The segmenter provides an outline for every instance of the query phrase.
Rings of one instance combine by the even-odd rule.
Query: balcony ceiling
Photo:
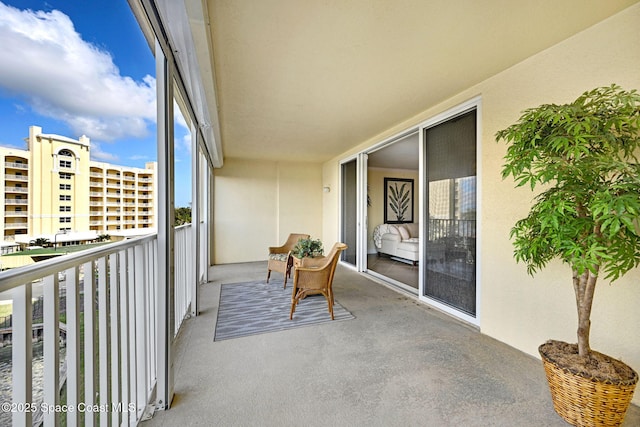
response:
[[[308,0],[208,0],[208,7],[223,151],[224,157],[306,161],[325,161],[444,100],[622,10],[639,0],[539,0],[535,1],[475,0]]]

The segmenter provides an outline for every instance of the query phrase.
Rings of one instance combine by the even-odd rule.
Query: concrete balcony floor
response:
[[[178,338],[175,372],[175,397],[171,410],[158,412],[142,426],[507,426],[568,426],[554,411],[541,361],[481,334],[475,329],[349,269],[339,266],[334,282],[335,299],[354,315],[355,319],[217,342],[213,342],[221,284],[266,278],[266,262],[215,266],[210,276],[214,281],[201,286],[201,316],[187,320]],[[632,405],[623,426],[640,426],[640,408]]]

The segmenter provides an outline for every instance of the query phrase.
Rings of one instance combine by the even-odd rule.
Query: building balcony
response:
[[[16,193],[27,194],[28,192],[28,188],[24,187],[6,186],[5,187],[5,193]]]
[[[92,191],[91,193],[90,191],[90,196],[95,197],[103,197],[104,195],[104,193],[102,192],[96,192]]]
[[[19,199],[5,198],[5,205],[28,205],[28,200],[26,199]]]
[[[19,169],[24,170],[28,170],[28,164],[24,163],[10,162],[5,162],[5,167],[8,168]]]
[[[210,282],[200,287],[200,315],[186,320],[177,339],[174,407],[166,411],[156,412],[151,420],[141,423],[145,427],[181,425],[310,426],[563,426],[567,425],[553,410],[545,375],[540,361],[486,336],[453,318],[430,309],[399,293],[354,271],[338,266],[334,282],[335,300],[352,313],[356,319],[330,322],[317,325],[220,341],[213,339],[219,309],[221,284],[253,281],[265,283],[266,262],[214,266],[209,271]],[[624,426],[636,425],[640,418],[640,408],[631,407]]]
[[[14,217],[28,217],[28,212],[26,211],[5,211],[4,214],[5,218]]]
[[[4,228],[7,229],[24,229],[28,228],[28,223],[26,222],[7,222],[4,224]]]
[[[191,225],[176,230],[174,296],[170,308],[175,315],[163,315],[162,292],[158,287],[157,237],[153,236],[126,241],[40,263],[18,271],[2,273],[0,292],[10,290],[13,307],[13,392],[15,401],[55,403],[61,383],[66,380],[67,405],[122,405],[127,411],[85,413],[97,423],[151,427],[177,425],[289,425],[322,426],[326,425],[559,426],[567,425],[554,411],[541,361],[483,334],[467,324],[419,303],[408,295],[339,264],[333,285],[336,301],[355,318],[214,342],[222,284],[256,281],[256,287],[265,285],[266,262],[209,266],[206,280],[196,287],[195,260],[204,256],[193,252]],[[59,354],[62,341],[65,351],[56,370],[57,358],[44,357],[43,386],[32,385],[32,330],[31,301],[38,294],[43,294],[43,354]],[[163,385],[164,339],[162,330],[168,333],[174,396],[172,408],[154,413],[153,390]],[[2,425],[30,424],[45,419],[45,426],[60,414],[39,412],[6,414]],[[623,426],[639,425],[640,408],[632,405]],[[58,322],[62,299],[65,303],[65,327]],[[159,319],[174,319],[165,330]],[[282,290],[275,274],[270,285]],[[288,306],[281,315],[288,317]],[[63,332],[66,340],[56,339]],[[295,313],[304,311],[302,303]],[[66,413],[75,420],[78,414]]]
[[[6,174],[5,175],[5,181],[13,181],[28,182],[28,175],[27,175]]]

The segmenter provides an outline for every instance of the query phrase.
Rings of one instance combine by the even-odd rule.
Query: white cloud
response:
[[[92,160],[110,163],[113,163],[119,160],[118,156],[104,151],[102,149],[101,144],[93,141],[91,141],[91,148],[90,152]]]
[[[126,137],[146,137],[148,124],[156,121],[155,97],[155,78],[149,75],[138,82],[127,76],[122,76],[110,53],[82,39],[68,16],[56,10],[50,12],[22,10],[0,3],[0,39],[2,43],[2,57],[0,69],[0,86],[28,103],[38,114],[66,122],[75,133],[89,135],[92,140],[111,141]]]

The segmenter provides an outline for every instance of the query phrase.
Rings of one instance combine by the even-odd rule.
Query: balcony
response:
[[[27,163],[9,162],[5,162],[5,167],[8,168],[19,169],[24,170],[28,170],[28,168],[29,168]]]
[[[19,199],[5,198],[5,204],[8,205],[28,205],[28,200],[26,199]]]
[[[8,230],[11,229],[25,229],[28,227],[28,223],[26,221],[24,222],[5,222],[4,227],[4,228]]]
[[[26,175],[6,174],[5,175],[5,180],[8,181],[15,181],[28,182],[28,176]]]
[[[28,217],[28,212],[26,211],[5,211],[4,216],[6,217],[4,218],[13,217]]]
[[[152,420],[142,423],[144,427],[181,425],[312,426],[336,425],[347,426],[567,426],[565,422],[554,412],[541,362],[504,344],[481,334],[474,329],[346,268],[338,267],[334,283],[336,300],[354,315],[354,319],[216,342],[213,341],[221,284],[265,279],[266,262],[213,266],[209,276],[213,281],[200,287],[200,316],[186,320],[178,337],[174,405],[169,411],[156,412]],[[639,425],[640,407],[631,407],[624,426]]]
[[[16,193],[27,194],[28,192],[28,188],[24,187],[6,186],[5,187],[5,193]]]
[[[127,241],[42,263],[20,272],[2,272],[2,292],[10,289],[14,307],[13,392],[16,401],[60,403],[58,392],[66,371],[66,404],[117,405],[131,410],[81,414],[97,423],[154,426],[185,425],[365,425],[566,426],[553,410],[543,369],[538,360],[484,335],[468,325],[417,302],[411,297],[340,265],[334,281],[335,299],[356,318],[217,342],[213,342],[221,284],[265,279],[266,262],[219,265],[208,268],[210,281],[197,287],[199,316],[189,318],[195,296],[194,255],[191,249],[191,226],[176,229],[175,324],[171,348],[175,396],[171,409],[155,412],[151,403],[156,385],[161,344],[157,320],[165,318],[157,311],[157,238],[153,236]],[[23,334],[32,328],[30,303],[36,284],[41,282],[44,310],[44,374],[42,392],[31,386],[31,334]],[[53,424],[56,413],[13,413],[13,425],[30,424],[32,418]],[[66,307],[66,353],[58,360],[60,341],[56,338],[61,330],[58,321],[62,298]],[[640,408],[631,406],[624,426],[639,425]],[[70,413],[65,416],[86,425],[87,420]]]

